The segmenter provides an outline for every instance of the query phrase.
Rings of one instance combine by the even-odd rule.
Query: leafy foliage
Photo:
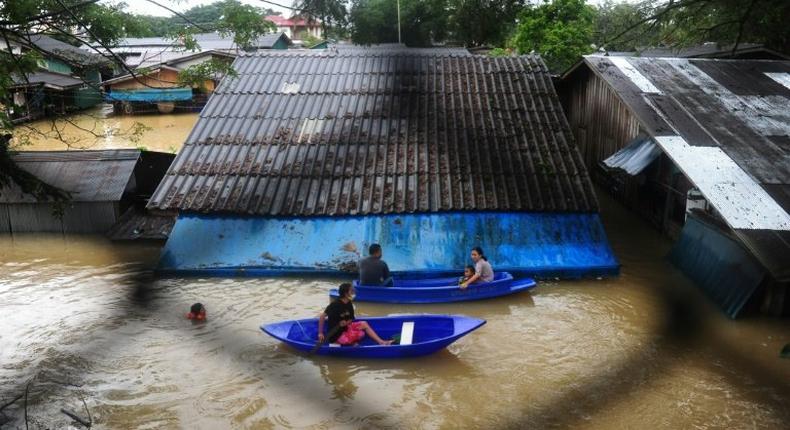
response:
[[[324,37],[327,38],[342,33],[342,28],[347,25],[347,0],[298,0],[295,4],[295,8],[301,11],[301,15],[307,17],[308,21],[316,18],[320,21]]]
[[[265,34],[276,30],[276,26],[270,21],[263,19],[265,15],[265,11],[255,7],[241,4],[237,1],[233,0],[226,0],[223,5],[223,13],[217,24],[217,30],[223,37],[232,36],[235,44],[243,49],[247,49],[261,36]]]
[[[233,77],[237,76],[237,72],[233,69],[231,59],[210,58],[212,59],[198,64],[192,65],[179,72],[178,77],[178,84],[181,86],[186,86],[200,89],[206,91],[205,82],[210,79],[219,80],[227,76]]]
[[[446,9],[446,0],[400,0],[401,41],[408,46],[430,46],[436,41],[443,41],[447,35],[448,23],[448,17]],[[353,42],[365,45],[383,43],[394,43],[398,41],[398,31],[397,2],[390,0],[353,0],[350,14],[351,36]]]
[[[790,33],[787,29],[787,19],[790,15],[790,1],[784,0],[649,0],[636,5],[611,4],[599,10],[598,39],[609,49],[629,49],[642,46],[682,47],[707,42],[713,42],[723,45],[732,45],[745,42],[760,43],[781,52],[790,52]]]
[[[645,18],[649,11],[644,4],[637,4],[607,0],[597,7],[596,13],[594,42],[596,46],[611,51],[633,51],[640,47],[653,46],[658,44],[660,40],[660,29],[656,27],[648,28],[640,28],[640,31],[629,32],[628,37],[616,37]]]
[[[519,16],[519,22],[514,36],[511,43],[519,53],[527,53],[534,52],[540,54],[552,72],[560,73],[576,62],[582,55],[592,52],[593,24],[596,11],[590,6],[586,5],[584,0],[544,0],[542,4],[525,8]]]
[[[191,22],[209,30],[218,30],[217,24],[223,16],[226,7],[235,7],[241,5],[237,0],[225,0],[206,5],[201,5],[193,7],[185,11],[179,16],[164,17],[144,15],[136,15],[124,13],[124,29],[127,37],[163,37],[169,35],[176,34],[185,27],[191,27]],[[280,15],[279,12],[266,8],[254,8],[260,16],[275,15]]]
[[[450,37],[454,42],[458,42],[466,46],[481,46],[486,45],[503,46],[514,29],[516,17],[524,6],[526,0],[449,0],[447,5]]]

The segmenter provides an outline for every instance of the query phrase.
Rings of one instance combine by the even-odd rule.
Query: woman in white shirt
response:
[[[472,248],[471,257],[474,262],[475,274],[470,278],[460,285],[461,290],[467,288],[470,284],[478,282],[492,282],[494,279],[494,273],[492,267],[485,256],[480,246]]]

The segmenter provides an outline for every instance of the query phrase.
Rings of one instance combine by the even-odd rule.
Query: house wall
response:
[[[143,77],[139,77],[139,80],[131,78],[127,80],[111,84],[110,85],[111,90],[120,90],[143,89],[152,87],[155,88],[171,88],[178,87],[177,83],[178,79],[178,72],[173,70],[168,70],[164,69],[150,74]]]
[[[672,238],[678,238],[685,221],[686,192],[694,186],[664,153],[642,173],[634,177],[605,170],[600,165],[602,161],[629,144],[640,134],[640,123],[605,81],[585,67],[581,67],[560,84],[558,90],[562,104],[581,154],[593,180],[604,188],[619,201],[644,217],[665,234]]]
[[[73,74],[72,69],[69,65],[62,61],[57,59],[51,58],[47,58],[43,60],[45,65],[44,66],[48,71],[52,72],[65,74],[69,75]]]
[[[74,90],[74,102],[77,108],[82,109],[94,106],[102,101],[102,95],[99,89],[101,77],[99,71],[94,69],[86,71],[82,77],[86,81],[94,85],[84,85],[86,87]]]
[[[592,170],[598,163],[624,147],[639,134],[639,122],[630,112],[626,105],[622,102],[603,79],[586,70],[580,70],[577,76],[568,81],[570,85],[562,89],[563,97],[563,107],[565,111],[585,164]]]
[[[53,217],[53,205],[49,203],[0,204],[0,233],[54,232],[59,233],[105,233],[118,220],[118,204],[113,202],[74,202],[66,205],[62,218]]]
[[[178,72],[173,70],[160,70],[158,72],[135,79],[131,78],[127,80],[108,85],[111,91],[116,91],[155,88],[181,88],[178,84]],[[216,86],[214,80],[205,80],[204,85],[208,92],[213,92]]]
[[[350,217],[306,217],[274,218],[184,214],[180,215],[162,254],[160,269],[166,271],[224,274],[276,274],[285,272],[304,273],[343,273],[353,268],[370,244],[379,243],[383,246],[385,259],[394,272],[458,273],[469,261],[469,251],[474,246],[481,246],[496,270],[539,276],[577,277],[617,274],[619,266],[609,245],[598,214],[464,212],[459,213],[404,214]]]

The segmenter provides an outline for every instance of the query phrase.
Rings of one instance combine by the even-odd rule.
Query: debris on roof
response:
[[[544,63],[536,56],[494,58],[407,49],[393,51],[381,50],[270,52],[239,56],[233,65],[239,76],[224,80],[209,100],[196,125],[149,204],[149,208],[265,215],[341,215],[452,211],[531,211],[596,212],[597,203],[587,171],[581,160]]]

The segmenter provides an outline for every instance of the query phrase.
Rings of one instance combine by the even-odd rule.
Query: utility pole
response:
[[[400,12],[400,4],[399,0],[397,0],[397,11],[398,39],[398,43],[401,44],[401,31]]]

